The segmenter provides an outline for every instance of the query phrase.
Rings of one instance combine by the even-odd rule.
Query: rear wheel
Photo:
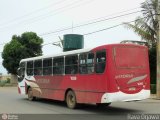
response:
[[[66,97],[66,101],[68,108],[69,108],[73,109],[77,107],[76,95],[75,94],[72,90],[71,90],[67,92]]]
[[[33,101],[37,98],[33,96],[33,91],[31,87],[28,89],[28,100]]]

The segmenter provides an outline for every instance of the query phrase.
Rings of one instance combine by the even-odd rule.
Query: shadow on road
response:
[[[125,108],[118,107],[112,106],[112,103],[110,106],[101,108],[102,107],[97,107],[96,105],[92,104],[81,104],[77,106],[79,107],[74,110],[79,111],[86,111],[88,114],[88,112],[92,114],[98,114],[113,115],[126,115],[131,113],[135,114],[138,113],[142,113],[143,111],[135,109]],[[52,106],[53,104],[53,107],[57,107],[63,109],[70,110],[72,109],[67,108],[66,103],[61,101],[52,100],[48,99],[39,99],[35,101],[28,101],[31,102],[40,103],[44,105],[50,105]],[[29,100],[27,99],[23,99],[27,101]]]
[[[97,108],[97,106],[95,105],[84,105],[86,106],[82,108],[83,110],[88,111],[89,111],[100,114],[112,114],[110,115],[114,114],[112,115],[118,114],[116,115],[122,114],[126,114],[124,115],[131,113],[138,113],[143,112],[138,110],[133,109],[129,109],[125,108],[115,107],[111,105],[107,107],[101,108]]]

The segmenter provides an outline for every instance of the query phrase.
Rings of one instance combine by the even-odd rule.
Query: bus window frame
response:
[[[64,56],[60,56],[58,57],[54,57],[52,62],[53,68],[52,66],[53,71],[52,69],[53,72],[53,75],[61,75],[65,75],[65,57]],[[62,64],[58,65],[55,65],[55,61],[54,63],[55,59],[60,59],[60,58],[64,59],[62,60],[63,62],[63,66]],[[58,73],[55,74],[54,71],[55,73],[54,69],[54,68],[58,68],[60,69],[58,70],[62,69],[61,72],[63,73],[56,74]],[[55,69],[57,72],[58,69]],[[57,64],[57,61],[56,62]]]
[[[65,68],[65,75],[75,75],[79,73],[79,62],[78,64],[79,59],[79,55],[77,54],[73,54],[71,55],[65,56],[65,64],[64,62]],[[74,65],[74,63],[68,64],[69,63],[66,64],[67,61],[66,58],[68,59],[68,57],[73,57],[73,55],[76,59],[74,60],[76,60]],[[71,72],[67,73],[66,72],[67,67],[71,67],[70,71]]]
[[[49,58],[43,58],[42,65],[43,72],[43,76],[45,76],[52,75],[53,77],[53,58],[51,57]],[[51,60],[51,66],[44,66],[44,61],[49,61],[47,60]],[[50,69],[51,69],[51,73],[49,73]],[[46,72],[47,70],[48,72]],[[47,73],[47,74],[46,75],[46,73]]]
[[[87,55],[87,74],[94,74],[95,72],[95,53],[93,52],[88,52]],[[93,54],[93,58],[92,61],[93,59],[92,63],[88,63],[89,58],[88,60],[89,56],[89,54]],[[93,67],[90,69],[88,68]],[[90,65],[92,66],[89,66]],[[90,71],[90,72],[89,73],[89,71]]]
[[[32,60],[28,61],[26,63],[26,70],[27,76],[34,76],[34,61]],[[31,62],[32,62],[32,68],[30,67],[28,67],[28,63]],[[33,70],[31,71],[29,72],[33,74],[29,74],[28,71],[29,70]]]
[[[95,72],[95,53],[91,51],[83,53],[81,53],[79,54],[79,74],[84,75],[94,74]],[[94,55],[93,59],[93,63],[88,63],[88,56],[89,54],[93,54]],[[84,61],[86,62],[81,64],[81,60],[80,62],[81,58],[80,60],[81,57],[80,56],[82,55],[86,56],[85,57]],[[92,70],[93,68],[93,72],[88,72],[90,70],[87,68],[92,67],[93,67]],[[82,71],[81,67],[85,67],[85,69],[83,69],[87,72],[81,72]],[[88,66],[91,65],[92,64],[92,66]]]
[[[97,50],[95,53],[95,73],[98,74],[104,74],[107,66],[107,50],[105,49],[101,49],[103,50]],[[105,52],[105,62],[99,62],[97,63],[97,53],[103,53],[101,52]],[[103,72],[97,72],[97,65],[99,63],[105,63],[104,69]],[[102,66],[101,65],[101,67],[102,67]]]
[[[43,76],[43,60],[41,59],[34,60],[34,65],[33,65],[33,68],[34,68],[33,74],[34,73],[34,76]],[[40,62],[41,63],[41,66],[36,66],[37,63]],[[36,64],[35,64],[36,63]],[[37,73],[36,72],[37,72]],[[36,73],[36,74],[35,74]]]

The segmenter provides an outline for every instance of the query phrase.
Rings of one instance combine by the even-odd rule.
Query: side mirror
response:
[[[18,68],[17,71],[17,77],[20,78],[20,68]]]

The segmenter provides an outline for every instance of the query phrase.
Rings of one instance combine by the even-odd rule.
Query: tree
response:
[[[15,74],[16,76],[20,60],[25,58],[38,56],[42,55],[42,53],[41,44],[43,43],[43,39],[37,36],[36,33],[32,32],[26,32],[21,35],[22,36],[13,35],[11,41],[5,45],[2,54],[3,62],[3,66],[5,67],[8,72],[8,73]]]
[[[142,39],[143,40],[148,42],[148,44],[149,44],[153,47],[155,46],[158,38],[157,37],[158,21],[156,18],[157,10],[158,0],[147,0],[141,4],[142,11],[143,17],[137,17],[137,19],[135,21],[134,25],[129,23],[125,23],[125,26],[130,29],[134,30],[134,32],[138,34]]]

